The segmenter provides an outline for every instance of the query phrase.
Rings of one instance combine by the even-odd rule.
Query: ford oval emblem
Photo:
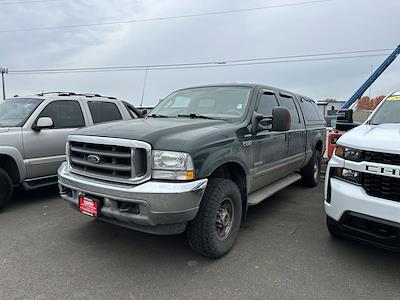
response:
[[[100,163],[100,157],[95,155],[89,155],[87,158],[87,160],[89,163],[96,164]]]

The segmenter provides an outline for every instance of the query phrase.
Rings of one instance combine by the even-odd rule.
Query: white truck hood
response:
[[[364,124],[357,127],[346,133],[338,140],[337,144],[357,149],[396,154],[400,154],[400,124],[388,124],[372,125]]]

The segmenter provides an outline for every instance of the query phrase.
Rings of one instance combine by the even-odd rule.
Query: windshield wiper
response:
[[[150,114],[152,115],[148,115],[147,117],[158,118],[168,118],[169,116],[157,114]]]
[[[179,114],[178,117],[183,117],[195,119],[197,118],[200,119],[216,119],[211,117],[206,116],[193,113],[189,114]]]

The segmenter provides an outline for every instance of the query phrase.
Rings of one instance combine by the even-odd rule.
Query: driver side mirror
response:
[[[54,123],[52,119],[53,118],[47,117],[42,117],[38,119],[36,123],[32,128],[34,130],[39,131],[43,129],[46,129],[54,127]]]
[[[258,113],[254,113],[254,122],[255,126],[257,132],[268,130],[281,132],[290,130],[291,122],[291,116],[290,111],[283,107],[275,107],[272,112],[272,116],[267,117],[262,115]]]
[[[287,109],[283,107],[274,107],[272,113],[272,130],[275,131],[289,131],[291,126],[291,115],[288,109]]]
[[[148,112],[147,109],[143,109],[141,112],[141,116],[144,117],[146,116]]]

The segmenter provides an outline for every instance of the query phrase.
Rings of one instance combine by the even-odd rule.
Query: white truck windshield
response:
[[[389,96],[377,109],[377,110],[372,117],[370,123],[375,125],[387,123],[400,123],[400,95],[396,95],[392,96]]]

